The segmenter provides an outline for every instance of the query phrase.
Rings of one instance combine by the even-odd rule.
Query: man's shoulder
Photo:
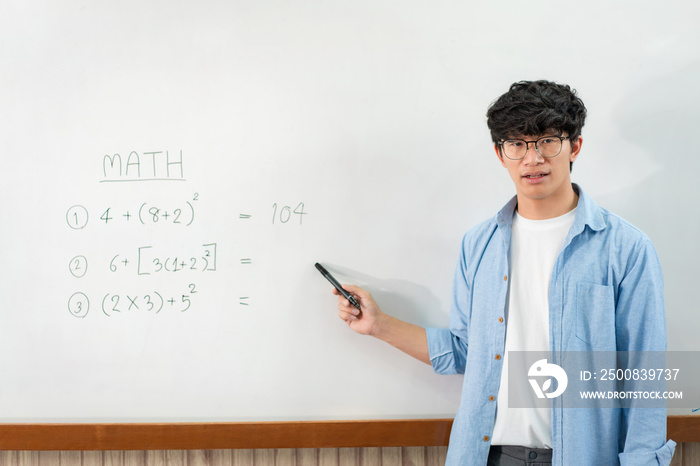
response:
[[[583,228],[583,224],[589,228],[593,233],[590,238],[596,238],[611,241],[619,246],[624,244],[626,249],[631,246],[633,249],[637,249],[644,244],[651,244],[651,240],[646,233],[629,221],[617,214],[605,208],[598,205],[592,198],[582,191],[578,185],[574,185],[579,193],[579,206],[581,218],[578,223],[579,228]],[[577,212],[577,221],[579,216]]]
[[[485,247],[485,245],[492,237],[498,226],[498,220],[497,215],[493,217],[489,218],[482,221],[473,226],[464,234],[462,244],[463,249],[469,251],[476,249]]]
[[[610,235],[619,240],[624,240],[625,243],[638,245],[649,242],[650,244],[651,241],[648,235],[638,227],[633,224],[624,218],[602,207],[598,207],[605,224],[605,228],[602,230],[605,234]]]
[[[469,228],[469,230],[465,233],[464,237],[477,237],[482,236],[485,234],[490,234],[496,228],[498,224],[498,220],[497,216],[494,216],[481,221]]]

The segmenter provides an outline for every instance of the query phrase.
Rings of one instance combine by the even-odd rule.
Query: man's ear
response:
[[[494,144],[494,149],[498,158],[501,163],[503,167],[506,167],[505,162],[502,155],[498,144]]]
[[[582,147],[583,139],[581,135],[579,135],[577,139],[573,142],[572,147],[572,152],[569,158],[570,162],[573,162],[578,156],[580,152]]]

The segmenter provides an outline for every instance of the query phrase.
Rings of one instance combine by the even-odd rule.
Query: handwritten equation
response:
[[[135,253],[130,256],[117,254],[110,260],[109,268],[111,272],[115,272],[128,269],[134,271],[138,275],[149,275],[164,272],[215,272],[217,265],[217,243],[210,243],[201,245],[201,250],[196,254],[188,256],[179,256],[169,257],[166,255],[157,255],[157,249],[152,246],[140,246]]]
[[[121,223],[146,225],[163,224],[169,224],[189,227],[194,223],[196,215],[195,202],[199,200],[199,194],[195,193],[191,201],[184,201],[179,207],[176,203],[168,207],[156,203],[144,202],[133,208],[121,208],[107,207],[99,210],[98,220],[106,225],[113,225]],[[305,202],[299,202],[295,206],[272,203],[271,208],[271,225],[294,224],[303,225],[304,216],[309,215],[305,210]],[[76,230],[82,230],[87,226],[91,216],[87,208],[82,205],[74,205],[67,210],[66,221],[69,227]],[[238,213],[238,220],[250,220],[255,217],[249,213]]]
[[[101,310],[104,315],[111,317],[118,314],[142,311],[157,314],[164,310],[182,313],[188,311],[192,305],[193,295],[198,292],[195,284],[189,284],[187,294],[165,296],[157,290],[143,293],[125,293],[113,292],[105,293],[101,301]],[[78,292],[69,297],[68,308],[71,315],[80,318],[86,317],[90,308],[90,301],[86,293]]]
[[[149,202],[143,202],[138,206],[122,208],[107,207],[100,211],[99,221],[107,225],[112,225],[121,223],[146,225],[159,224],[170,224],[190,227],[195,221],[195,208],[194,203],[199,199],[199,194],[195,193],[194,197],[190,200],[185,201],[180,205],[175,204],[168,206],[159,205]],[[83,229],[88,223],[90,217],[86,208],[81,205],[75,205],[68,209],[66,220],[70,227],[77,230]]]

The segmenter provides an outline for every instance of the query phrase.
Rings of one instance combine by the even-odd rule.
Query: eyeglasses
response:
[[[508,158],[512,160],[519,160],[524,158],[529,148],[529,144],[533,143],[536,151],[543,157],[550,158],[557,156],[561,152],[563,140],[569,139],[568,137],[556,136],[545,136],[533,141],[527,141],[519,139],[511,139],[502,141],[498,144],[501,146],[503,154]]]

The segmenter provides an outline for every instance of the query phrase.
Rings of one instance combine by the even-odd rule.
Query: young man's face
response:
[[[529,144],[524,157],[519,160],[512,160],[501,153],[499,146],[495,144],[495,149],[501,163],[508,171],[513,181],[520,200],[528,199],[533,201],[554,202],[564,197],[571,190],[570,165],[577,157],[582,145],[582,137],[580,136],[572,142],[568,139],[563,140],[560,153],[554,157],[544,157],[536,151],[534,142]],[[516,138],[526,141],[535,141],[545,136],[559,136],[556,130],[539,135],[520,135]],[[566,133],[560,136],[566,137]]]

